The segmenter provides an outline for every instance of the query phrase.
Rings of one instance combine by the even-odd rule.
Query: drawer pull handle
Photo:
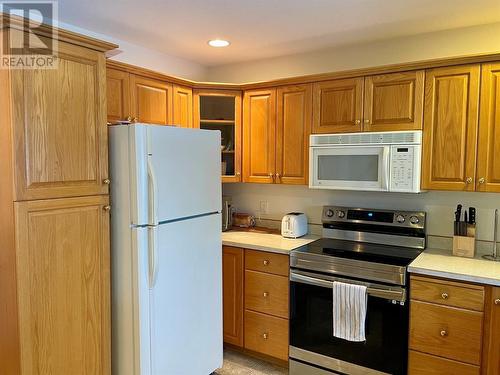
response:
[[[449,297],[448,293],[444,292],[445,293],[442,293],[441,297],[446,300],[446,299],[450,298]]]
[[[444,337],[448,336],[448,332],[445,330],[441,330],[440,333],[441,336]]]
[[[500,297],[499,299],[495,299],[494,304],[496,305],[500,305]]]
[[[268,338],[268,333],[263,333],[262,337],[263,337],[264,340],[267,340]]]
[[[263,263],[264,266],[268,266],[269,264],[269,260],[264,260]]]
[[[267,292],[263,292],[263,297],[267,298],[269,295],[269,293]]]

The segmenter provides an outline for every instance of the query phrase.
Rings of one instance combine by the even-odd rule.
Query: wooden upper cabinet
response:
[[[418,130],[422,129],[423,115],[424,79],[424,70],[419,71],[405,72],[371,76],[365,78],[363,129],[365,131],[385,131]]]
[[[137,122],[168,125],[172,124],[173,119],[172,102],[172,84],[157,80],[143,77],[135,75],[131,75],[131,104],[132,116]]]
[[[91,197],[44,200],[15,203],[16,219],[17,292],[18,300],[18,331],[21,344],[20,355],[21,373],[43,375],[54,374],[91,375],[111,374],[110,357],[110,294],[109,212],[102,209],[108,204],[108,196]]]
[[[487,294],[486,309],[483,356],[483,375],[496,375],[500,374],[500,287],[488,287]]]
[[[106,71],[104,53],[59,41],[58,69],[36,69],[12,70],[10,83],[12,110],[11,118],[14,144],[15,200],[26,200],[89,195],[108,194],[108,185],[102,182],[108,177],[108,147],[106,117]]]
[[[467,65],[463,66],[451,67],[433,69],[426,71],[423,143],[422,170],[422,189],[457,190],[473,191],[475,187],[475,179],[479,94],[479,83],[480,67],[476,65]]]
[[[243,182],[273,183],[275,178],[275,152],[276,142],[275,138],[276,118],[276,89],[270,89],[268,90],[258,90],[246,91],[244,95],[243,134]]]
[[[480,115],[478,151],[476,189],[479,191],[500,192],[500,62],[493,64],[483,64],[482,69],[482,73]]]
[[[193,98],[192,89],[187,87],[175,85],[173,87],[173,123],[174,125],[186,128],[193,128]]]
[[[328,133],[351,132],[358,132],[362,130],[362,126],[361,122],[363,111],[363,95],[364,77],[356,78],[342,79],[324,82],[315,83],[313,87],[313,118],[312,133]]]
[[[123,120],[131,120],[130,103],[130,74],[123,71],[110,68],[106,68],[106,75],[107,99],[107,120],[111,123]]]
[[[244,343],[243,336],[244,296],[243,287],[244,289],[244,249],[225,246],[223,248],[223,315],[223,330],[224,342],[234,345],[242,347]]]
[[[309,136],[311,132],[312,110],[312,84],[304,84],[306,85],[289,86],[278,88],[277,93],[277,103],[276,154],[276,182],[288,184],[308,184],[309,140]]]

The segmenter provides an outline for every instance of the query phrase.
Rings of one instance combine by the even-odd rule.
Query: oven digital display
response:
[[[371,221],[376,222],[389,223],[393,223],[394,214],[389,212],[382,212],[363,210],[349,210],[347,215],[347,219],[354,220]]]

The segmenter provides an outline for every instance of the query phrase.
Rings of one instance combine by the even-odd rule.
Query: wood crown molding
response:
[[[81,34],[60,28],[56,28],[45,24],[43,24],[32,30],[36,35],[51,38],[53,37],[53,31],[56,30],[56,39],[65,42],[81,46],[101,52],[109,51],[118,48],[118,45]],[[11,29],[24,30],[23,26],[25,19],[19,16],[10,16],[4,13],[0,13],[0,29]]]
[[[454,57],[425,60],[414,62],[393,64],[376,67],[372,67],[301,76],[277,79],[273,80],[256,82],[240,83],[199,82],[167,75],[157,72],[132,65],[112,60],[107,59],[107,67],[155,79],[163,80],[195,89],[246,90],[318,82],[331,80],[392,73],[435,68],[447,66],[452,66],[500,61],[500,51],[498,52],[458,56]]]

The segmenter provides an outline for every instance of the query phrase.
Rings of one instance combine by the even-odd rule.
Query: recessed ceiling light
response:
[[[213,47],[226,47],[230,45],[230,42],[226,40],[218,39],[208,40],[208,44]]]

